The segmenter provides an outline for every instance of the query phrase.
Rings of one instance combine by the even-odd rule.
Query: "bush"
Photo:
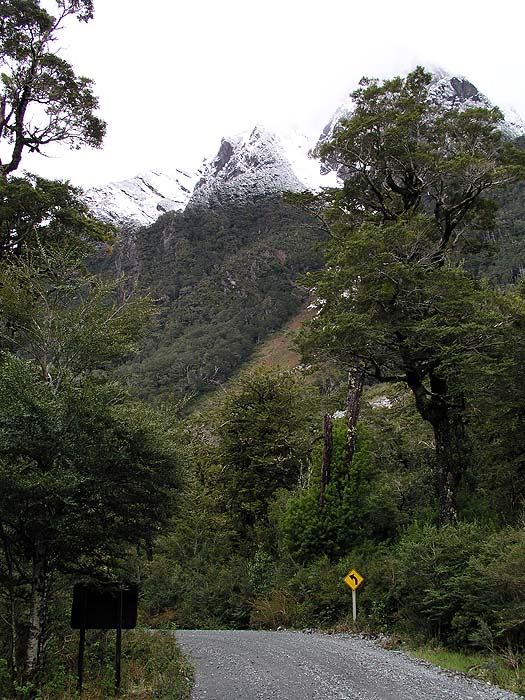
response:
[[[452,645],[491,648],[525,644],[525,533],[521,530],[508,530],[494,533],[479,525],[463,523],[438,529],[431,526],[411,528],[395,548],[394,558],[393,585],[385,587],[392,620],[409,632],[441,640]]]
[[[121,700],[188,700],[193,683],[193,670],[181,653],[173,635],[136,631],[123,633],[123,644]],[[114,671],[113,667],[114,633],[99,633],[91,632],[88,636],[86,648],[84,689],[82,695],[83,700],[106,700],[114,695]],[[77,698],[75,669],[77,646],[77,640],[70,639],[56,651],[54,667],[49,671],[36,696],[40,700],[70,700]]]
[[[290,498],[279,522],[284,547],[302,563],[306,564],[326,554],[333,562],[370,540],[378,542],[392,538],[396,532],[398,521],[398,513],[390,484],[386,483],[372,457],[372,434],[361,428],[358,434],[357,448],[350,466],[347,461],[346,426],[344,420],[334,421],[333,430],[333,442],[332,473],[330,482],[326,487],[324,508],[319,509],[321,451],[315,457],[312,473],[312,483],[308,488],[300,489]]]

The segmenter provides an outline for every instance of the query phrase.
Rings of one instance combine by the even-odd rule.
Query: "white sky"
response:
[[[419,64],[440,66],[449,71],[465,75],[496,104],[511,104],[525,118],[525,52],[523,48],[525,0],[504,0],[488,5],[472,0],[263,0],[95,0],[95,19],[87,25],[74,22],[62,31],[62,55],[74,64],[78,73],[95,79],[95,92],[100,98],[100,114],[109,124],[103,150],[71,152],[63,150],[49,158],[25,159],[23,167],[50,177],[68,178],[76,184],[89,185],[124,179],[154,167],[171,173],[177,168],[197,167],[205,156],[215,155],[223,135],[231,135],[259,123],[272,128],[295,126],[302,130],[319,132],[348,92],[355,88],[360,76],[389,77]],[[45,6],[53,8],[52,0],[45,0]]]

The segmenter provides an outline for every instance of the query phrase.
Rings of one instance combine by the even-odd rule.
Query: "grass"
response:
[[[128,631],[123,634],[122,681],[119,700],[189,700],[193,681],[193,670],[181,652],[172,633],[166,632]],[[96,633],[88,634],[85,661],[85,676],[81,700],[107,700],[114,697],[114,669],[113,664],[114,642],[114,632],[106,633]],[[76,687],[76,657],[78,641],[75,636],[62,651],[61,658],[40,688],[36,696],[36,700],[72,700],[79,697]]]
[[[309,308],[303,308],[279,330],[270,335],[266,340],[256,347],[252,354],[232,375],[222,386],[222,390],[227,390],[228,386],[239,377],[260,367],[271,367],[286,370],[292,370],[300,365],[301,357],[294,345],[294,339],[303,322],[312,318],[315,311]],[[216,402],[216,391],[214,390],[198,397],[191,403],[192,411],[197,413],[204,410]]]
[[[429,662],[444,669],[463,673],[471,677],[514,692],[521,695],[525,695],[525,669],[522,664],[523,658],[517,653],[510,649],[506,651],[491,654],[477,653],[466,653],[444,649],[438,646],[419,646],[410,649],[409,653],[418,658]]]
[[[302,323],[313,318],[314,312],[311,308],[303,309],[286,324],[281,330],[276,332],[260,345],[255,350],[247,365],[251,369],[260,366],[279,367],[283,369],[292,369],[299,365],[301,361],[301,356],[294,346],[294,338]]]

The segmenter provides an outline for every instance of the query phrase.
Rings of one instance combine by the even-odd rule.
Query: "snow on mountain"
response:
[[[316,158],[312,157],[312,151],[318,140],[318,133],[314,137],[310,137],[296,130],[290,130],[280,134],[280,140],[287,158],[294,172],[295,172],[303,186],[301,189],[306,189],[316,191],[323,187],[334,187],[338,185],[337,178],[334,172],[326,172],[323,168],[321,163]]]
[[[447,104],[451,107],[459,107],[464,110],[473,107],[491,108],[495,105],[464,76],[452,75],[441,69],[432,70],[433,79],[430,88],[430,94],[437,102]],[[512,107],[499,106],[505,118],[501,123],[501,130],[510,137],[518,137],[525,132],[525,122]]]
[[[281,136],[259,125],[252,130],[223,139],[217,155],[213,159],[204,162],[200,172],[202,176],[197,183],[190,201],[190,205],[206,205],[228,201],[241,201],[256,196],[288,191],[300,191],[321,186],[323,179],[319,171],[319,163],[309,158],[308,154],[315,142],[296,131],[286,133]]]
[[[338,122],[353,112],[355,106],[351,94],[335,112],[319,137],[311,138],[294,129],[278,134],[259,125],[249,131],[222,140],[216,156],[205,160],[197,173],[191,174],[181,170],[176,170],[176,177],[153,171],[122,182],[92,188],[85,193],[85,201],[97,216],[120,227],[134,228],[151,224],[164,212],[183,210],[188,204],[192,206],[208,206],[221,205],[227,202],[242,202],[253,197],[287,191],[317,190],[324,186],[334,187],[341,183],[337,175],[337,166],[319,162],[310,156],[312,149],[330,138]],[[475,106],[492,107],[491,101],[463,76],[449,74],[440,69],[432,69],[431,96],[438,102],[461,108]],[[511,138],[525,133],[525,123],[512,109],[502,109],[506,119],[502,123],[502,128]]]
[[[137,176],[131,179],[91,188],[84,193],[84,200],[94,214],[104,221],[111,223],[119,227],[134,228],[151,224],[163,213],[184,209],[191,195],[198,176],[178,169],[175,177],[156,171],[152,171]]]

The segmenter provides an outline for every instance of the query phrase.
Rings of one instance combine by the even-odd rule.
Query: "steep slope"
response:
[[[299,274],[322,264],[317,244],[323,235],[303,213],[282,203],[282,190],[295,191],[337,185],[337,173],[329,167],[321,174],[318,161],[308,157],[312,141],[297,132],[279,136],[259,126],[244,134],[223,139],[216,157],[204,163],[190,197],[188,178],[178,204],[182,210],[164,214],[149,227],[126,232],[113,254],[112,267],[137,277],[142,288],[151,290],[158,308],[159,326],[139,355],[123,370],[145,396],[157,399],[205,392],[224,382],[264,341],[298,312],[307,294],[296,282]],[[469,267],[479,273],[490,274],[504,284],[517,276],[525,265],[525,245],[522,189],[517,188],[500,195],[502,207],[495,243],[504,252],[470,256]],[[435,75],[433,89],[436,100],[468,105],[486,100],[471,83],[457,76]],[[340,108],[320,138],[327,138],[337,121],[352,105],[347,102]],[[149,217],[160,213],[159,201],[153,202]],[[142,204],[136,208],[144,216]]]
[[[321,264],[321,257],[316,245],[322,235],[301,212],[287,205],[278,197],[261,197],[249,202],[217,208],[189,207],[186,211],[162,217],[152,226],[137,233],[135,244],[141,263],[140,284],[152,291],[157,303],[159,325],[140,354],[123,370],[144,396],[157,400],[206,392],[226,380],[267,336],[282,327],[300,308],[308,293],[296,282],[300,274]]]

